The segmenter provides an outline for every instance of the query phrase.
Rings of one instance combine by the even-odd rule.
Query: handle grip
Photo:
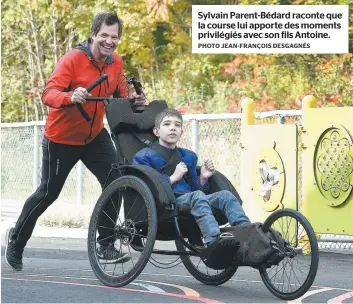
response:
[[[142,86],[140,82],[136,79],[137,80],[133,81],[133,85],[135,90],[138,95],[141,95],[143,93],[142,88]]]
[[[106,74],[101,75],[103,76],[100,76],[100,77],[85,89],[89,92],[93,90],[93,89],[104,81],[108,78],[108,75]]]
[[[106,74],[104,74],[100,77],[85,89],[89,92],[92,91],[95,87],[99,85],[108,78],[108,75]],[[90,117],[84,109],[82,105],[83,104],[77,104],[78,109],[84,118],[88,121],[92,120],[91,119]]]
[[[92,120],[91,119],[87,112],[85,111],[82,105],[83,104],[77,104],[77,107],[80,112],[84,118],[88,121]]]

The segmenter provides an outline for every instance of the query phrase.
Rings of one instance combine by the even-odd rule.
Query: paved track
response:
[[[118,302],[123,303],[190,303],[205,302],[209,303],[262,302],[286,302],[276,298],[266,289],[257,271],[250,268],[240,268],[231,280],[221,286],[216,287],[204,285],[193,278],[182,265],[166,270],[162,270],[148,263],[141,275],[133,282],[123,288],[112,288],[102,285],[95,277],[87,259],[85,240],[81,239],[48,239],[32,238],[24,255],[24,261],[25,267],[23,272],[14,272],[6,265],[3,256],[5,247],[2,247],[2,303],[32,302],[51,303],[55,302],[76,303]],[[319,269],[314,285],[308,293],[295,302],[346,303],[353,303],[353,255],[321,253]],[[154,257],[166,261],[171,261],[173,257],[159,256]]]

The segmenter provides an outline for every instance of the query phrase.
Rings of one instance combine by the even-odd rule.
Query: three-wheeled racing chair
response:
[[[124,286],[135,279],[144,268],[148,261],[159,267],[169,268],[181,261],[193,277],[205,284],[218,285],[225,283],[234,275],[239,266],[250,266],[259,270],[263,282],[274,295],[282,299],[291,300],[301,296],[312,286],[318,267],[318,246],[314,232],[310,224],[302,214],[294,210],[284,209],[272,213],[263,224],[252,224],[250,228],[227,226],[227,219],[215,209],[214,214],[221,227],[221,231],[231,231],[237,240],[237,245],[231,250],[200,250],[198,245],[202,245],[201,233],[194,218],[190,214],[190,210],[181,210],[175,203],[175,196],[170,186],[156,170],[143,165],[131,165],[134,154],[156,140],[152,131],[156,115],[168,106],[165,101],[154,101],[146,106],[132,107],[129,99],[115,99],[111,98],[104,101],[111,134],[117,150],[119,161],[113,169],[119,171],[119,177],[106,187],[96,203],[89,226],[88,243],[89,261],[96,276],[103,284],[116,287]],[[130,256],[130,260],[124,263],[110,263],[101,259],[97,253],[100,240],[98,231],[109,230],[110,244]],[[216,171],[210,180],[211,193],[222,190],[229,190],[242,202],[236,190],[225,176]],[[176,250],[154,250],[155,240],[164,241],[175,241]],[[176,256],[177,261],[165,263],[154,258],[159,254]],[[111,225],[104,227],[100,224],[101,217],[108,217]],[[110,214],[107,210],[114,210],[114,215]]]

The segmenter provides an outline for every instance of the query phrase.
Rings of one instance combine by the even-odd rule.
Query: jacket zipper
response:
[[[95,102],[95,109],[92,120],[90,127],[90,132],[88,136],[85,140],[85,144],[87,144],[87,142],[91,136],[92,134],[92,130],[96,114],[98,106],[97,102]],[[105,68],[105,65],[102,70],[96,65],[93,62],[91,58],[91,60],[92,64],[99,70],[100,74],[101,77],[102,75],[102,74]],[[100,96],[101,90],[102,83],[101,85],[100,83],[98,96]]]

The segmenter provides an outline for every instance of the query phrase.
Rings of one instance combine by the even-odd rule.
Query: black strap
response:
[[[149,146],[153,143],[148,139],[143,136],[145,135],[143,135],[139,133],[131,132],[135,137],[147,146]]]
[[[177,165],[181,162],[182,159],[181,154],[178,148],[174,149],[172,152],[170,151],[166,148],[162,146],[158,143],[154,143],[149,147],[151,148],[157,152],[166,160],[166,164],[161,167],[158,171],[163,172],[163,173],[168,175],[169,176],[173,174]]]
[[[166,175],[171,176],[174,172],[176,167],[182,160],[182,156],[178,148],[175,148],[172,152],[170,151],[166,148],[162,146],[157,142],[150,145],[150,149],[151,148],[157,152],[166,160],[166,164],[161,167],[158,171],[161,173],[168,174]],[[184,178],[187,184],[191,185],[191,179],[189,174],[191,173],[187,172],[184,176]]]
[[[171,176],[174,172],[176,167],[182,160],[182,156],[178,148],[175,148],[172,152],[170,151],[166,148],[162,146],[157,142],[152,143],[149,139],[145,138],[144,135],[138,133],[132,132],[131,132],[135,137],[147,146],[159,153],[166,161],[166,164],[161,167],[158,171],[161,173]],[[184,175],[184,179],[187,184],[191,186],[191,182],[190,173],[188,172]]]

